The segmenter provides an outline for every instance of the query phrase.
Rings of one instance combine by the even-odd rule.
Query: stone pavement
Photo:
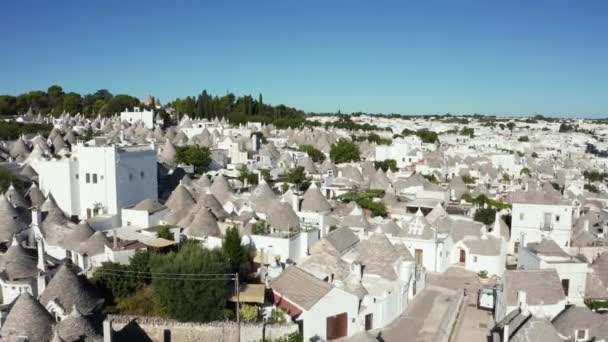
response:
[[[392,323],[381,331],[382,340],[389,342],[406,341],[412,341],[429,342],[436,341],[436,337],[439,331],[441,322],[448,311],[455,302],[457,292],[443,288],[429,285],[413,299],[406,311]]]
[[[456,290],[462,289],[466,289],[466,293],[464,305],[456,326],[456,331],[452,341],[457,342],[487,342],[490,330],[494,326],[494,322],[492,312],[478,309],[477,306],[478,290],[483,286],[493,286],[492,282],[485,284],[481,284],[476,274],[459,267],[455,266],[450,268],[443,274],[429,274],[427,277],[427,284],[430,284]]]

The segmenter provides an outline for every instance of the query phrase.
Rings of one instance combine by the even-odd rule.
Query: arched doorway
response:
[[[459,260],[460,263],[465,263],[466,261],[466,253],[464,249],[460,249],[460,253]]]

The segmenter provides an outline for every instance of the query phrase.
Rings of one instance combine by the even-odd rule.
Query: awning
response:
[[[264,304],[265,292],[265,284],[243,284],[239,289],[239,296],[238,301],[242,303],[251,303]],[[237,302],[237,296],[233,295],[229,300],[232,302]]]

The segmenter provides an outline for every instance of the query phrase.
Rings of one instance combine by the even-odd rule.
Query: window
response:
[[[140,178],[143,179],[144,179],[144,171],[141,171],[140,174]]]
[[[93,184],[97,184],[97,174],[95,173],[93,174],[92,175]]]
[[[587,330],[585,329],[579,329],[575,330],[576,337],[576,341],[586,341],[587,339]]]
[[[524,213],[520,213],[519,215],[519,219],[522,220],[524,219]]]
[[[558,215],[556,215],[555,220],[557,222],[559,222],[560,218],[560,216]]]
[[[475,263],[477,262],[478,258],[477,256],[473,256],[475,257],[473,258]]]
[[[133,174],[131,173],[129,173],[129,181],[132,181],[133,179]]]
[[[77,172],[75,175],[75,179],[79,180],[77,179],[79,179],[79,175]]]
[[[567,297],[569,294],[569,279],[562,279],[561,282],[562,287],[564,291],[564,293]]]
[[[90,183],[90,174],[88,173],[86,173],[85,177],[85,181],[86,183]]]
[[[91,218],[91,209],[89,208],[87,208],[86,211],[87,218]]]

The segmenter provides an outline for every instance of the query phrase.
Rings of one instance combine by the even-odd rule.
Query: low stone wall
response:
[[[463,304],[464,302],[464,292],[459,289],[453,297],[453,301],[447,311],[443,317],[437,333],[435,337],[435,341],[440,342],[448,342],[456,325],[457,320]]]
[[[184,342],[205,341],[216,342],[225,341],[227,342],[238,341],[238,325],[234,322],[227,321],[223,322],[197,323],[180,322],[156,317],[113,315],[109,315],[103,324],[110,325],[114,338],[109,340],[104,331],[104,342],[118,341],[117,337],[121,335],[120,331],[125,327],[130,324],[141,329],[153,342]],[[265,326],[260,323],[254,324],[242,323],[240,328],[241,330],[241,341],[246,342],[256,342],[265,340],[270,341],[290,334],[298,331],[298,325],[294,323],[276,324],[269,324]]]

